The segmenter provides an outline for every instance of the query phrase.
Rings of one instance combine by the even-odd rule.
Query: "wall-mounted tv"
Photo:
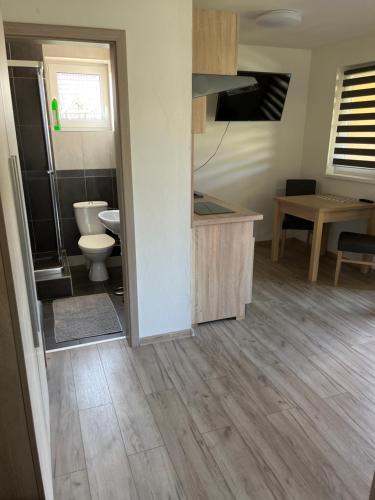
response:
[[[258,83],[254,86],[219,92],[218,97],[215,119],[217,121],[280,121],[282,116],[291,76],[290,74],[280,73],[269,73],[259,72],[239,71],[237,76],[247,76],[254,77]]]

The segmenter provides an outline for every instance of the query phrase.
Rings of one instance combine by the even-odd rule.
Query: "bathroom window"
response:
[[[105,61],[89,61],[85,60],[54,58],[46,58],[47,76],[50,100],[57,99],[61,126],[61,131],[107,130],[112,128],[112,119],[110,93],[110,75],[109,64]],[[50,102],[50,110],[53,123],[56,119],[52,111]]]

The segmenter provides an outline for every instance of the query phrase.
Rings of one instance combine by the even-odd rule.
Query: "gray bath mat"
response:
[[[112,301],[107,293],[96,294],[59,299],[53,301],[54,327],[55,339],[57,343],[67,341],[113,333],[121,332],[122,328]]]

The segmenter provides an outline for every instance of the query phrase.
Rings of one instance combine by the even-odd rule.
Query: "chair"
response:
[[[338,242],[338,247],[336,269],[334,281],[334,285],[337,286],[342,263],[351,263],[359,265],[374,267],[375,269],[375,262],[371,259],[370,261],[345,259],[343,257],[343,252],[347,252],[363,254],[373,256],[375,255],[375,236],[371,235],[349,232],[341,232]]]
[[[285,215],[282,226],[281,255],[283,255],[285,246],[286,236],[286,232],[288,229],[293,230],[303,230],[308,231],[307,236],[307,245],[309,242],[310,234],[313,229],[314,223],[310,221],[292,215],[286,214]],[[286,182],[286,186],[285,195],[287,196],[306,195],[315,194],[316,190],[316,180],[306,179],[288,179]]]

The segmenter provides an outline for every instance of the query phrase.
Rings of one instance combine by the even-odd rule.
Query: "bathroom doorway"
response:
[[[123,32],[108,30],[94,30],[49,26],[11,24],[5,24],[7,53],[20,163],[16,168],[21,171],[20,181],[26,206],[28,234],[32,249],[38,298],[42,304],[44,340],[46,350],[69,348],[84,344],[126,337],[130,346],[138,345],[138,324],[136,294],[133,210],[126,86],[125,41]]]

